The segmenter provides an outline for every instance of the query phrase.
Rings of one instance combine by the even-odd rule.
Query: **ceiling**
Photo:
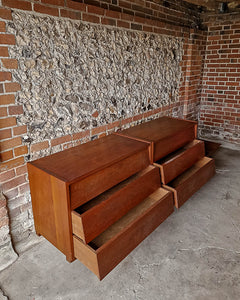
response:
[[[208,10],[214,10],[222,12],[237,11],[240,9],[240,0],[234,0],[236,1],[231,0],[227,0],[223,1],[219,0],[185,0],[185,2],[188,2],[199,6],[200,7],[206,8]]]

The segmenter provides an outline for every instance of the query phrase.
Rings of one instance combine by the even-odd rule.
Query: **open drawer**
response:
[[[124,215],[131,209],[137,205],[161,186],[160,179],[159,168],[152,166],[148,166],[147,168],[124,181],[76,209],[72,213],[72,219],[73,233],[87,243],[91,241]]]
[[[100,281],[144,239],[173,212],[173,204],[172,193],[159,187],[154,193],[149,196],[138,205],[132,209],[124,216],[116,222],[105,231],[88,244],[86,244],[76,236],[73,236],[74,248],[74,256],[83,263],[94,273],[98,276]]]
[[[190,168],[182,174],[172,181],[167,184],[169,185],[163,185],[163,187],[170,191],[174,192],[174,199],[175,205],[178,209],[180,207],[199,189],[215,174],[215,165],[213,159],[206,157],[204,157],[198,161]]]
[[[205,154],[204,145],[204,141],[194,140],[186,145],[182,148],[177,151],[154,163],[154,165],[160,168],[161,175],[161,179],[163,184],[167,184],[179,175],[181,174],[189,168],[196,162],[202,158],[203,158]]]

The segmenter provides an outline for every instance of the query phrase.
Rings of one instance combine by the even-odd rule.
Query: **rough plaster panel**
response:
[[[182,40],[177,38],[123,30],[81,23],[81,22],[49,17],[40,17],[36,15],[14,12],[13,21],[8,24],[7,31],[16,35],[16,46],[12,46],[10,50],[10,56],[19,59],[19,69],[13,72],[15,80],[21,83],[23,89],[18,95],[17,102],[24,105],[24,114],[18,117],[18,124],[28,124],[29,136],[30,140],[35,142],[67,134],[113,122],[117,120],[139,114],[177,101],[181,74],[180,62],[182,58]],[[92,115],[96,110],[98,114]]]

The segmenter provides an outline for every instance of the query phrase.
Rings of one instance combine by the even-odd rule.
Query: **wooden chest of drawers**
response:
[[[36,233],[42,235],[66,255],[68,262],[78,258],[101,279],[163,221],[173,212],[173,202],[172,193],[161,188],[159,168],[149,165],[149,144],[115,135],[111,135],[40,159],[27,164],[28,168]]]
[[[39,159],[28,164],[28,169],[36,233],[46,238],[62,252],[70,262],[77,258],[102,279],[145,238],[173,212],[174,206],[179,207],[214,174],[215,169],[213,160],[204,156],[204,142],[196,140],[196,126],[195,122],[164,117],[88,143]]]

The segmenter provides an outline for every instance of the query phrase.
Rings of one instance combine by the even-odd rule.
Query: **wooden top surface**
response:
[[[49,156],[38,159],[29,163],[58,178],[66,182],[71,182],[79,178],[84,177],[113,164],[136,153],[147,149],[148,145],[144,143],[126,138],[116,135],[110,135],[105,137],[77,146]]]
[[[119,131],[118,134],[125,136],[132,137],[141,140],[149,142],[156,142],[163,139],[174,135],[178,132],[188,128],[193,127],[195,126],[196,122],[178,119],[173,118],[169,117],[162,117],[157,119],[156,119],[127,129],[122,131]]]

